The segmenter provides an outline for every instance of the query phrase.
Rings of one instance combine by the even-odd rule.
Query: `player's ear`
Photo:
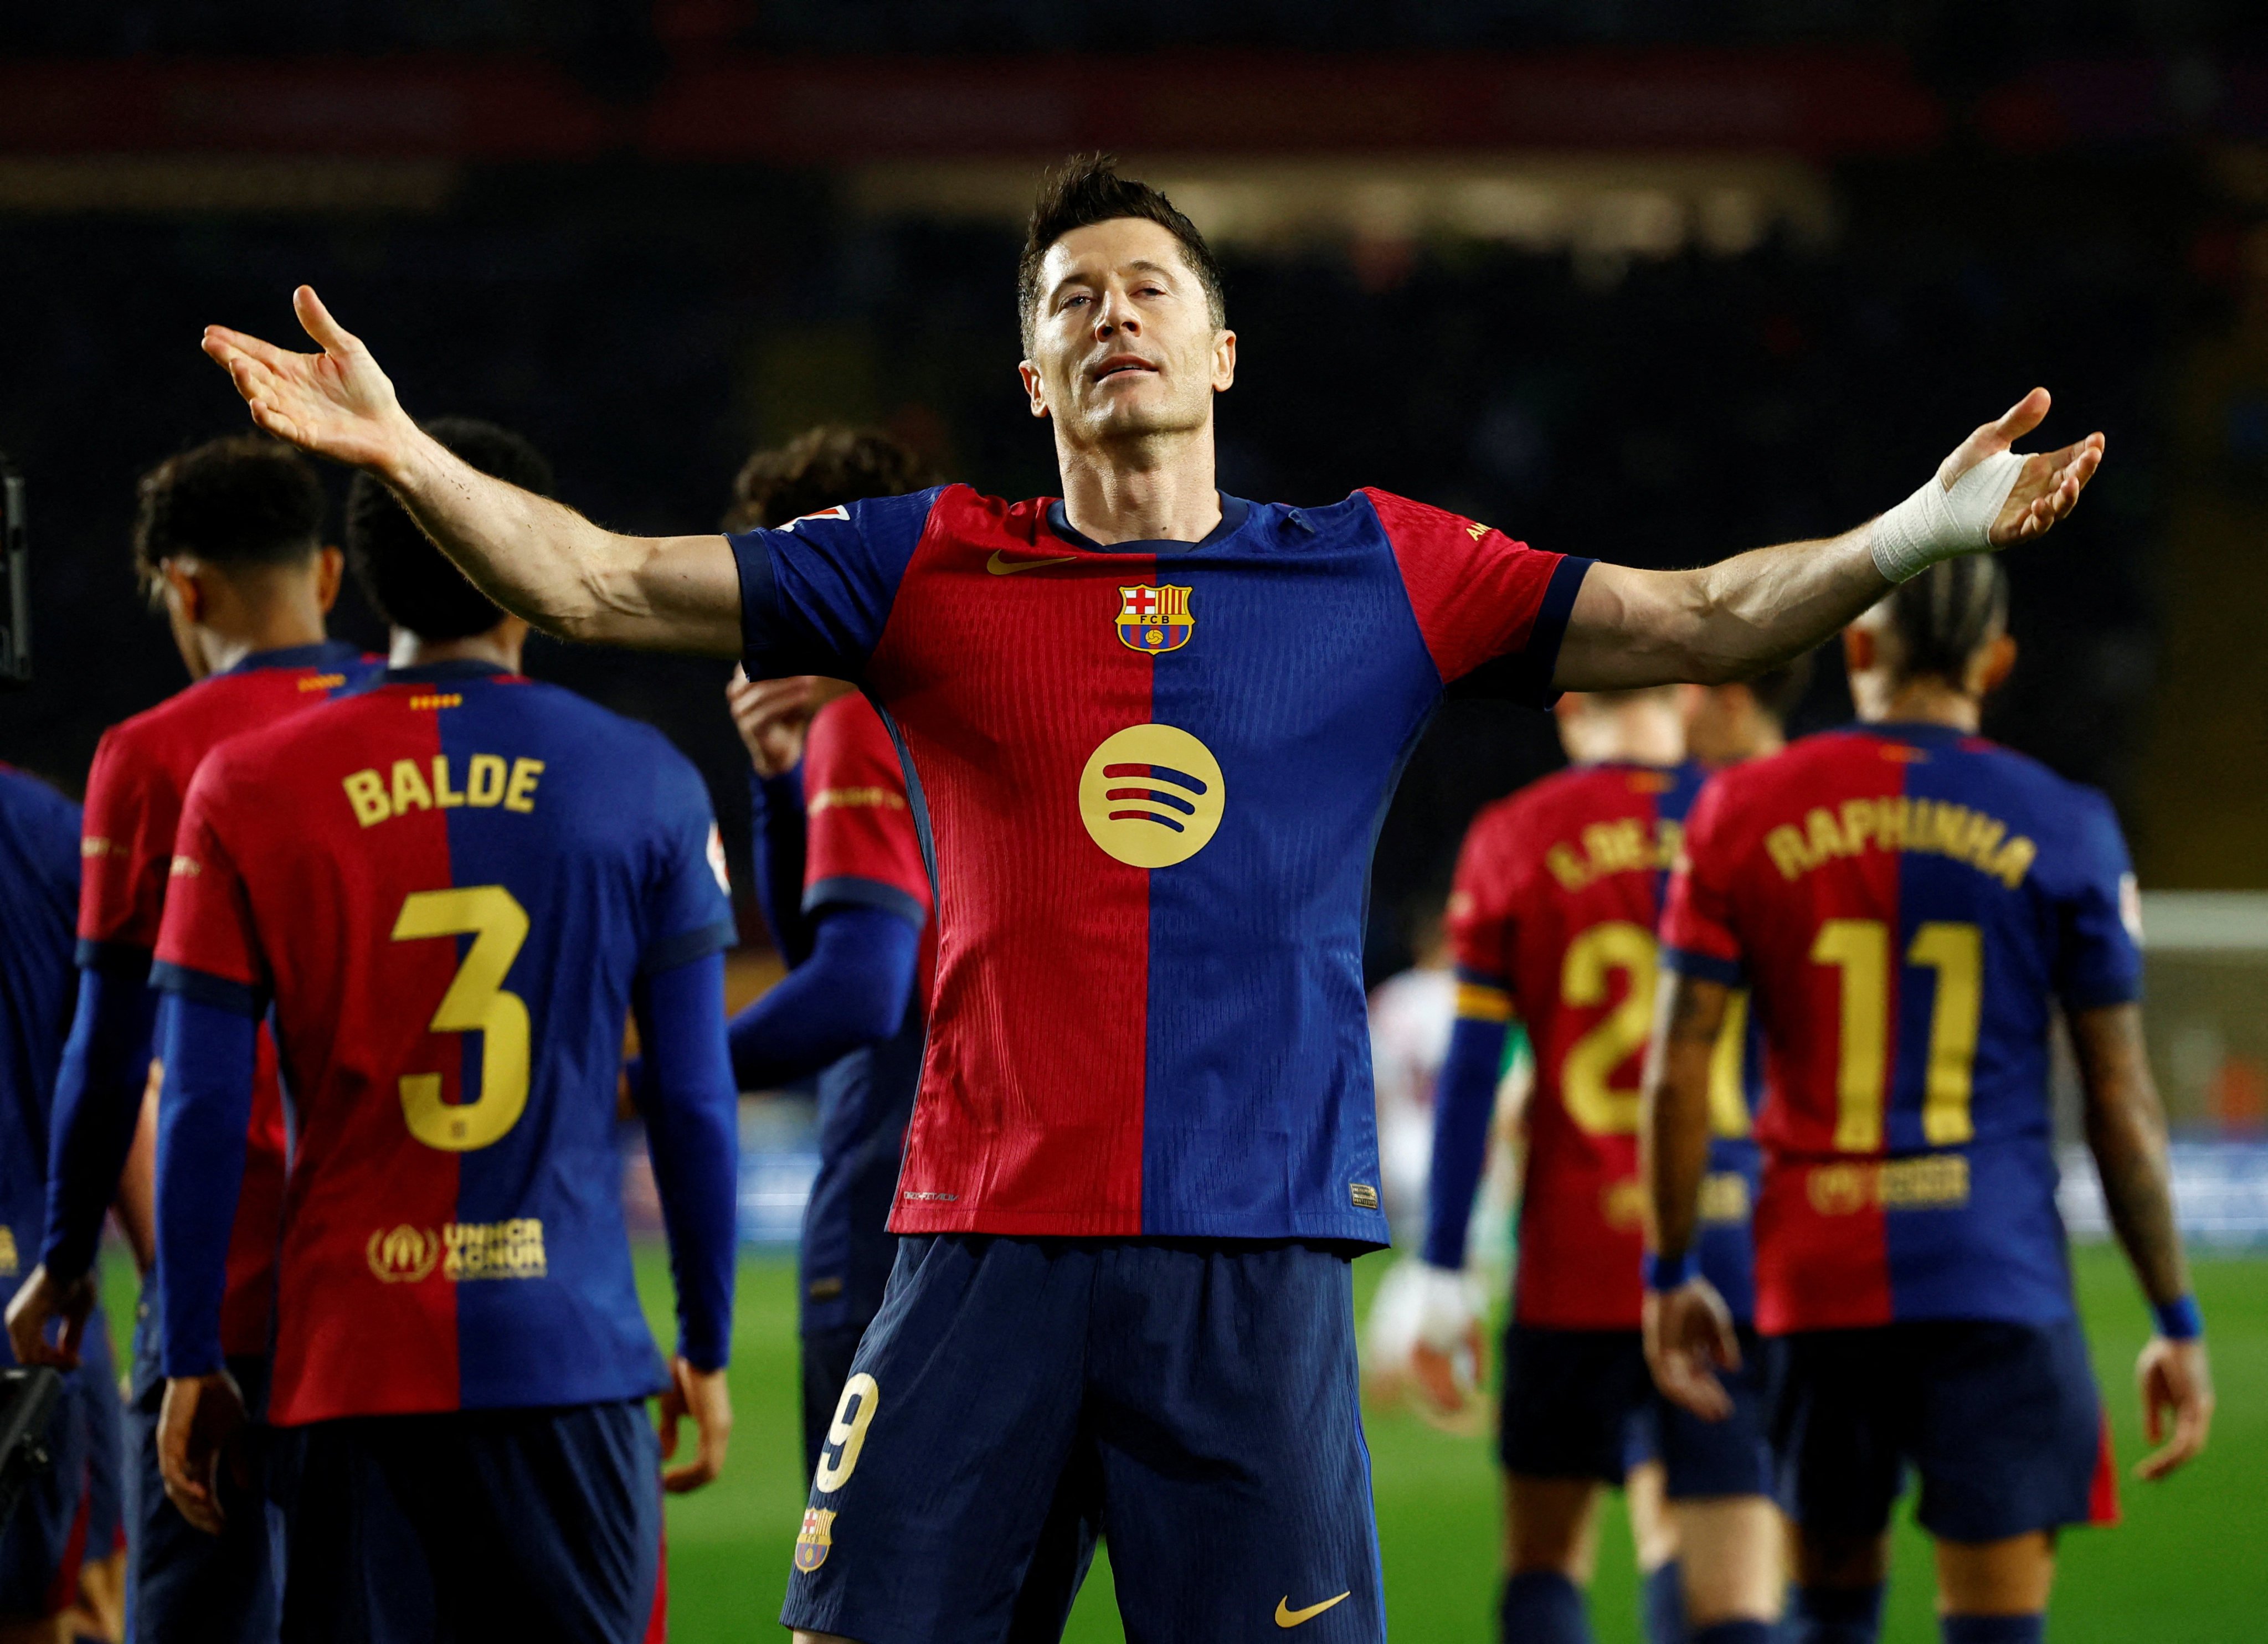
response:
[[[315,594],[320,609],[328,615],[334,607],[341,589],[344,561],[342,551],[335,546],[327,545],[319,549],[315,556]]]
[[[2017,657],[2017,643],[2013,635],[2002,634],[1984,647],[1972,674],[1976,694],[1981,697],[1988,695],[1999,688],[2013,672]]]
[[[1035,418],[1045,420],[1049,415],[1045,395],[1043,380],[1038,367],[1028,358],[1019,362],[1018,371],[1028,398],[1031,414]]]
[[[191,567],[176,559],[169,558],[160,563],[166,603],[180,621],[193,627],[202,623],[207,613],[208,603],[205,590]]]
[[[1212,353],[1211,387],[1215,393],[1224,392],[1233,386],[1237,356],[1237,339],[1234,332],[1224,328],[1216,334]]]
[[[1841,636],[1846,671],[1853,676],[1870,671],[1879,662],[1879,650],[1876,635],[1872,629],[1854,625],[1845,628]]]

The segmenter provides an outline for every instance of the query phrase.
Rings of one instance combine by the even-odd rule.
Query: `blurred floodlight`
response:
[[[1519,153],[1433,158],[1317,158],[1291,159],[1129,158],[1123,169],[1163,188],[1216,245],[1233,249],[1270,249],[1332,241],[1481,240],[1538,251],[1568,249],[1588,260],[1661,259],[1696,247],[1715,255],[1741,255],[1777,232],[1800,246],[1818,247],[1833,237],[1834,214],[1829,180],[1818,167],[1791,156],[1638,156]],[[847,185],[851,208],[870,217],[1020,223],[1028,209],[1038,168],[1020,160],[902,162],[858,168]]]

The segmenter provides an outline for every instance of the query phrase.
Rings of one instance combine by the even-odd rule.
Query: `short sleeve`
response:
[[[208,757],[191,785],[171,855],[151,981],[164,990],[243,1015],[261,1016],[271,990],[269,975],[239,865],[226,841],[226,760]]]
[[[724,849],[706,788],[691,765],[673,749],[664,747],[654,779],[656,848],[646,889],[639,968],[644,975],[666,971],[732,947],[736,940]]]
[[[1498,696],[1544,707],[1556,697],[1550,681],[1574,599],[1592,561],[1535,550],[1494,529],[1439,509],[1373,489],[1366,492],[1389,543],[1428,652],[1445,686],[1460,683],[1458,694]]]
[[[814,672],[843,679],[860,678],[888,620],[898,588],[940,492],[932,489],[904,495],[861,500],[804,517],[779,529],[763,529],[727,536],[737,563],[741,592],[744,665],[752,678]]]
[[[78,964],[98,969],[114,957],[130,956],[136,964],[144,963],[158,940],[180,803],[169,774],[114,730],[100,743],[89,774],[80,845],[82,872],[78,921]]]
[[[873,906],[901,915],[917,928],[926,926],[931,912],[931,886],[898,752],[877,710],[862,697],[850,696],[828,705],[813,722],[803,767],[808,833],[804,909],[845,904]]]
[[[1733,921],[1726,814],[1729,807],[1727,785],[1720,777],[1705,784],[1687,818],[1680,854],[1671,877],[1661,921],[1660,942],[1662,967],[1705,980],[1734,986],[1743,979],[1745,958]]]
[[[1461,848],[1448,904],[1447,927],[1454,960],[1462,978],[1502,987],[1509,983],[1513,932],[1514,875],[1518,869],[1517,854],[1509,848],[1507,819],[1499,806],[1490,806],[1475,818]]]
[[[2066,1010],[2077,1011],[2130,1002],[2140,998],[2142,974],[2140,897],[2124,838],[2107,799],[2090,791],[2075,809],[2077,815],[2075,874],[2059,911],[2059,936],[2055,972],[2055,990]]]

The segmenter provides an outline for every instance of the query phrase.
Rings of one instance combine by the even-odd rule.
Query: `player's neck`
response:
[[[404,628],[394,628],[387,662],[390,668],[401,669],[453,661],[471,661],[489,664],[512,673],[519,672],[526,628],[509,621],[482,634],[447,640],[427,640]]]
[[[1981,727],[1981,699],[1933,676],[1910,679],[1889,690],[1881,701],[1880,711],[1866,715],[1868,719],[1880,722],[1940,725],[1974,735]]]
[[[1216,484],[1213,444],[1210,422],[1202,429],[1148,440],[1134,447],[1070,448],[1058,443],[1064,511],[1073,530],[1101,545],[1147,540],[1200,542],[1220,523],[1222,512]]]
[[[239,620],[223,626],[200,625],[191,630],[190,642],[195,654],[184,657],[195,678],[202,679],[230,670],[251,657],[266,652],[320,644],[328,638],[320,612],[286,607],[272,610],[252,609],[242,613]]]

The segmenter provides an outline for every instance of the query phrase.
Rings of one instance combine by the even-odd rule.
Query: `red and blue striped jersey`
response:
[[[1314,510],[1223,499],[1222,523],[1204,542],[1094,545],[1071,531],[1058,503],[1005,503],[959,487],[865,502],[734,539],[750,673],[816,672],[857,679],[884,713],[902,753],[935,881],[939,946],[924,1074],[891,1226],[901,1232],[1384,1239],[1360,957],[1371,851],[1400,768],[1449,680],[1543,702],[1585,561],[1535,551],[1482,525],[1373,490]]]
[[[1702,768],[1602,762],[1550,775],[1481,811],[1467,833],[1449,904],[1449,930],[1460,975],[1459,1015],[1526,1024],[1536,1068],[1523,1114],[1525,1156],[1513,1306],[1519,1323],[1562,1329],[1636,1329],[1641,1317],[1644,1191],[1637,1146],[1641,1075],[1653,1016],[1660,894],[1681,837],[1683,820],[1706,774]],[[1713,1138],[1701,1253],[1712,1278],[1744,1317],[1749,1286],[1749,1213],[1756,1171],[1742,1076],[1743,1024],[1731,1022],[1712,1098]]]
[[[78,921],[77,961],[83,969],[101,969],[116,961],[140,973],[157,943],[175,833],[191,779],[209,751],[231,736],[298,715],[373,678],[382,664],[350,644],[335,641],[256,653],[106,731],[90,768],[81,844],[84,870]],[[223,1314],[224,1345],[232,1354],[262,1354],[269,1347],[276,1231],[285,1183],[285,1128],[271,1039],[261,1032],[246,1175],[229,1259],[229,1290]],[[102,1187],[105,1203],[115,1183]]]
[[[701,778],[660,735],[557,688],[468,662],[401,670],[320,712],[225,743],[199,769],[180,826],[157,958],[160,985],[185,997],[249,1013],[269,999],[295,1138],[284,1219],[270,1419],[288,1425],[349,1415],[577,1404],[644,1396],[663,1385],[662,1369],[637,1298],[622,1206],[616,1090],[633,980],[715,953],[733,939],[721,852]]]
[[[41,1241],[51,1102],[73,1003],[72,930],[79,890],[79,809],[46,783],[0,764],[0,1276],[12,1287],[36,1260]],[[0,1365],[14,1362],[7,1342],[0,1339]]]
[[[1693,808],[1665,922],[1665,963],[1696,977],[1748,982],[1766,1045],[1766,1092],[1756,1130],[1766,1160],[1756,1216],[1758,1326],[1773,1332],[1960,1317],[2047,1323],[2070,1316],[2072,1303],[2051,1134],[2049,1038],[2055,1006],[2075,1011],[2135,1000],[2139,993],[2139,899],[2116,818],[2104,797],[1986,740],[1931,724],[1878,724],[1817,736],[1713,778]]]

